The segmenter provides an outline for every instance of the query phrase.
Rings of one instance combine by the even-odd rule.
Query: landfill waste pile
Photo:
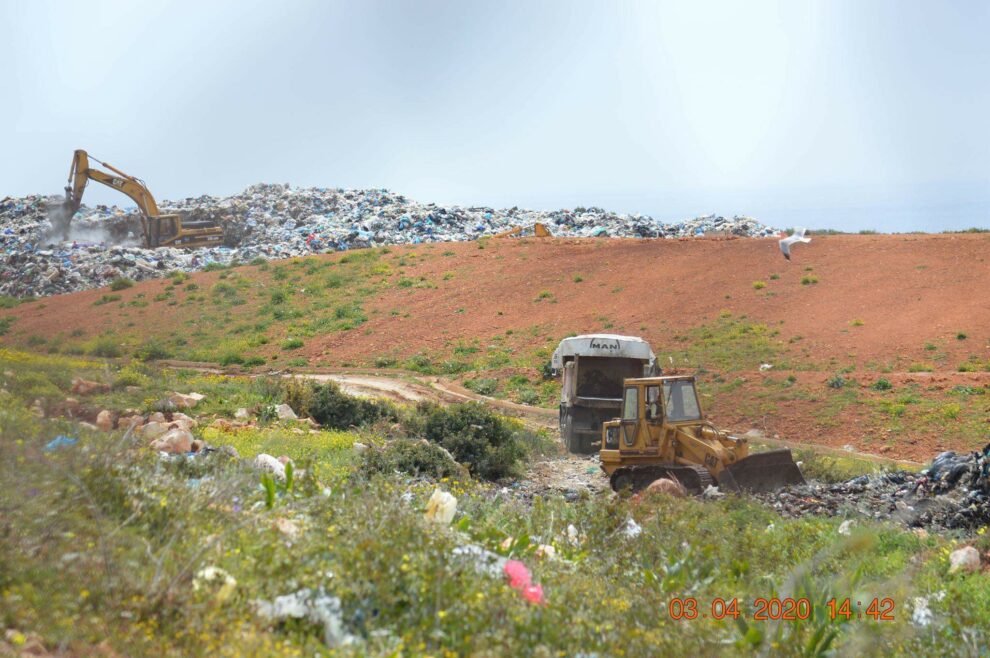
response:
[[[757,498],[779,511],[784,517],[796,517],[811,514],[835,515],[855,513],[875,519],[890,519],[898,521],[909,527],[922,528],[970,529],[990,524],[990,444],[980,452],[960,453],[949,451],[939,454],[928,468],[918,472],[900,471],[861,476],[845,482],[833,484],[813,483],[782,488],[774,492],[755,494]]]
[[[548,225],[555,236],[671,238],[711,235],[766,237],[779,232],[748,217],[728,218],[712,215],[667,224],[648,216],[619,214],[594,207],[552,211],[449,206],[419,203],[384,189],[351,190],[322,188],[295,188],[280,184],[256,184],[237,195],[223,198],[207,196],[163,203],[163,212],[178,213],[184,221],[211,220],[220,224],[224,232],[223,246],[191,250],[142,248],[141,216],[135,207],[84,206],[72,217],[68,241],[54,228],[63,197],[38,195],[0,200],[0,294],[20,297],[59,294],[104,286],[118,276],[138,280],[164,276],[172,270],[196,271],[210,264],[244,263],[260,258],[267,260],[383,245],[470,240],[492,235],[516,226],[529,227],[538,222]]]

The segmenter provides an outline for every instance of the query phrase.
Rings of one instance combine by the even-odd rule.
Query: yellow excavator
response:
[[[507,230],[494,235],[492,237],[499,238],[517,236],[521,236],[527,229],[521,226],[515,226]],[[532,228],[534,237],[552,237],[552,233],[543,223],[535,222]]]
[[[704,418],[693,376],[682,375],[624,379],[621,417],[602,424],[601,468],[609,475],[612,490],[640,491],[659,478],[673,479],[695,494],[701,493],[712,483],[727,492],[752,491],[771,491],[786,485],[805,483],[803,476],[788,449],[750,454],[746,439],[728,435]]]
[[[84,150],[75,150],[73,158],[60,221],[63,239],[68,239],[70,220],[81,205],[83,192],[90,179],[119,191],[131,198],[136,203],[142,214],[141,220],[145,244],[147,248],[168,247],[191,248],[221,245],[223,238],[222,228],[215,223],[207,221],[185,222],[176,214],[161,214],[153,196],[143,181],[91,156]],[[102,165],[113,174],[90,166],[90,160]]]

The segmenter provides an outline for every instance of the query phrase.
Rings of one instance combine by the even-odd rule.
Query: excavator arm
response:
[[[121,192],[133,200],[140,210],[146,247],[167,246],[194,247],[216,244],[222,239],[222,231],[218,226],[201,222],[185,228],[177,215],[161,215],[156,200],[143,181],[89,155],[86,150],[75,150],[70,170],[68,183],[65,188],[66,196],[61,215],[57,220],[64,239],[68,239],[70,220],[82,204],[82,196],[90,179]],[[95,161],[111,173],[90,166],[90,160]]]
[[[110,170],[113,175],[90,167],[90,157],[85,150],[75,150],[66,188],[66,205],[73,214],[79,209],[85,187],[90,179],[122,192],[133,200],[141,211],[148,217],[155,217],[159,215],[158,206],[152,194],[141,180],[126,174],[112,166],[93,158],[97,163]]]

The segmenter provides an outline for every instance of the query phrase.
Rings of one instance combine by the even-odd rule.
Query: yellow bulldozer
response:
[[[72,162],[60,220],[63,239],[68,239],[70,220],[80,207],[84,190],[90,179],[119,191],[131,198],[142,212],[141,220],[145,246],[149,248],[166,247],[194,248],[208,246],[219,246],[224,238],[222,228],[215,223],[207,221],[183,222],[178,214],[161,214],[153,196],[143,181],[91,156],[85,150],[75,150]],[[90,160],[97,162],[113,174],[91,167]]]
[[[624,379],[621,417],[603,424],[600,465],[609,476],[611,488],[616,491],[640,491],[657,479],[668,478],[677,481],[691,493],[702,493],[709,485],[716,484],[723,492],[771,491],[785,485],[804,483],[804,478],[788,449],[750,454],[746,439],[728,435],[704,418],[693,375]]]

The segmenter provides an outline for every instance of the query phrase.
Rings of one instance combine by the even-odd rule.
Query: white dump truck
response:
[[[562,385],[559,421],[562,439],[570,453],[589,453],[600,449],[602,423],[620,416],[624,379],[659,375],[654,354],[649,344],[639,337],[608,334],[588,334],[563,339],[551,357],[551,371],[554,376],[562,376]]]

